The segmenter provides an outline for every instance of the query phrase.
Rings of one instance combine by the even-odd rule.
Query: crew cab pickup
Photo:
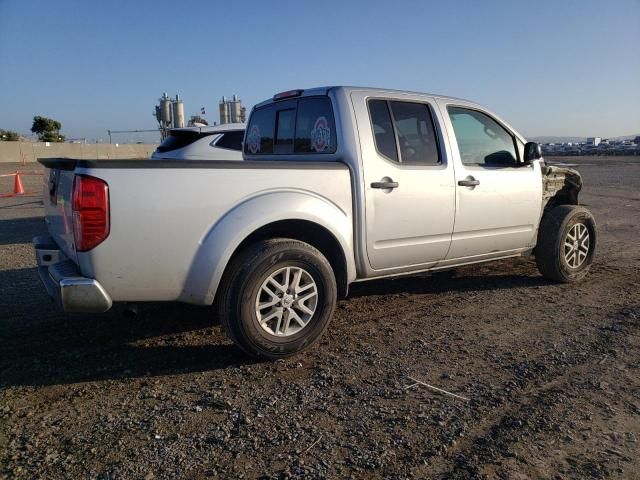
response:
[[[48,234],[33,239],[40,275],[49,293],[67,312],[104,312],[115,302],[177,301],[212,307],[232,340],[248,354],[264,358],[277,358],[298,352],[318,339],[330,321],[338,297],[354,282],[442,269],[532,254],[543,277],[564,283],[584,278],[593,260],[596,242],[595,222],[589,211],[577,203],[582,180],[576,171],[545,165],[538,145],[527,141],[499,116],[470,101],[436,95],[368,88],[327,87],[283,92],[253,108],[245,133],[242,161],[174,160],[101,160],[41,159],[46,170],[44,197]]]

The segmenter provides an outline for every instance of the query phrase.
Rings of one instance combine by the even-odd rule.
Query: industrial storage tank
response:
[[[230,117],[228,108],[226,98],[223,96],[219,106],[220,124],[226,124],[230,123]]]
[[[171,112],[171,101],[165,92],[161,98],[160,105],[160,119],[164,124],[169,125],[172,119]]]
[[[176,95],[176,99],[173,103],[173,128],[181,128],[185,126],[184,109],[183,101],[179,99],[179,95]]]
[[[231,116],[231,123],[237,123],[241,122],[242,110],[242,106],[241,102],[236,95],[233,95],[233,99],[230,104]]]
[[[232,100],[228,100],[223,96],[219,106],[220,124],[235,123],[244,123],[246,120],[246,110],[242,105],[241,100],[235,95],[233,95]]]

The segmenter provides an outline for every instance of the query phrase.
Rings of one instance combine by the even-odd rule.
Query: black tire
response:
[[[545,278],[562,283],[569,283],[577,281],[586,276],[594,259],[596,244],[596,225],[593,217],[589,210],[582,206],[570,205],[560,205],[546,211],[542,217],[538,233],[537,244],[535,248],[535,256],[538,269]],[[569,233],[577,223],[585,226],[589,235],[589,241],[588,252],[582,263],[575,267],[570,265],[565,257],[565,242]]]
[[[228,335],[236,345],[249,355],[257,358],[274,359],[286,357],[306,349],[319,339],[332,318],[337,299],[337,290],[335,276],[330,264],[320,251],[308,244],[293,239],[278,238],[258,242],[249,246],[233,258],[226,270],[219,289],[216,301],[217,311],[220,321]],[[302,268],[311,276],[316,285],[318,295],[314,312],[307,324],[298,332],[288,336],[277,336],[265,330],[260,324],[256,311],[255,302],[264,281],[272,274],[282,268],[288,266]]]

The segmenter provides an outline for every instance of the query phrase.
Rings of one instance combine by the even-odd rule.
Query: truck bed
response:
[[[44,191],[44,202],[50,235],[66,257],[76,263],[82,275],[98,281],[114,301],[155,301],[176,300],[205,305],[213,301],[206,275],[214,275],[213,268],[220,260],[216,256],[225,243],[234,245],[221,224],[232,224],[242,232],[252,233],[261,221],[280,221],[279,211],[295,202],[301,221],[310,216],[336,215],[344,217],[345,228],[352,226],[352,202],[350,173],[347,166],[339,162],[259,161],[127,160],[81,160],[56,158],[39,160],[49,170],[45,174],[45,184],[54,170],[58,187],[54,197]],[[108,183],[110,208],[110,233],[102,243],[88,252],[76,252],[73,243],[71,197],[74,175],[91,175]],[[251,209],[241,208],[250,202]]]

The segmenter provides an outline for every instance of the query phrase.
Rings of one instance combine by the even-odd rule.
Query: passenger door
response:
[[[363,92],[353,92],[352,97],[356,111],[362,156],[365,199],[366,245],[367,255],[371,268],[375,270],[387,270],[402,267],[427,267],[445,258],[450,244],[455,208],[455,188],[453,171],[447,160],[440,129],[436,128],[437,112],[433,102],[424,98],[379,98],[368,96]]]
[[[452,241],[447,260],[457,260],[471,261],[514,254],[534,246],[537,227],[540,218],[542,202],[542,188],[540,166],[537,161],[529,165],[522,164],[523,145],[510,130],[487,113],[471,107],[461,105],[441,104],[441,113],[445,118],[455,162],[457,209]]]

